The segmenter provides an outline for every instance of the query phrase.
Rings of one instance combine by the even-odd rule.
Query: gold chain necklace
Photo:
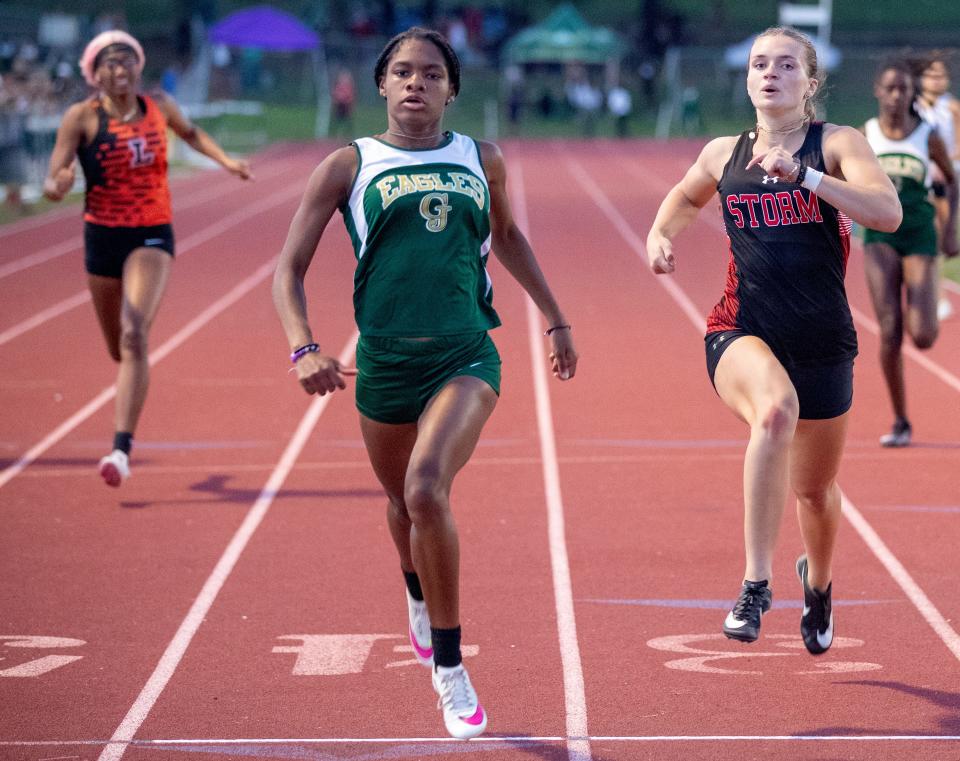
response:
[[[758,133],[762,131],[770,135],[784,135],[789,134],[802,128],[809,122],[809,116],[804,116],[800,120],[779,128],[769,128],[757,122],[756,129]]]

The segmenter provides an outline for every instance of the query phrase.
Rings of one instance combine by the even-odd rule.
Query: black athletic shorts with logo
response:
[[[140,227],[109,227],[85,221],[84,226],[85,260],[86,271],[90,274],[114,278],[122,277],[124,264],[130,253],[137,248],[156,248],[164,251],[173,257],[175,253],[174,233],[171,224]]]
[[[853,395],[853,359],[834,364],[822,366],[793,366],[780,360],[795,388],[798,398],[800,419],[828,419],[842,415],[851,408]],[[714,379],[716,368],[723,353],[736,339],[750,334],[741,330],[729,330],[709,333],[705,337],[707,368],[711,383],[715,385]]]

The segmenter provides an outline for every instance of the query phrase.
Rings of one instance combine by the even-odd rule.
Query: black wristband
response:
[[[801,163],[795,180],[795,184],[801,185],[805,177],[807,169],[807,166]]]

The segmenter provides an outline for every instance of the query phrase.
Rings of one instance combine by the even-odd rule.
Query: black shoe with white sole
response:
[[[807,579],[808,564],[806,555],[801,555],[798,559],[796,565],[797,574],[803,586],[804,604],[800,626],[801,632],[805,647],[811,654],[818,655],[827,651],[832,644],[834,631],[832,613],[832,581],[828,586],[825,593],[809,586]]]
[[[726,617],[723,628],[724,635],[729,638],[744,642],[754,642],[758,639],[761,623],[761,616],[770,609],[772,602],[772,591],[769,587],[767,579],[760,581],[744,581],[737,601],[731,612]]]

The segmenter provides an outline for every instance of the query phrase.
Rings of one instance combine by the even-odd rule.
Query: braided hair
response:
[[[380,88],[390,59],[400,44],[408,40],[422,40],[431,42],[439,49],[445,61],[448,75],[454,95],[459,94],[461,74],[461,66],[459,58],[447,39],[440,32],[420,27],[412,27],[398,34],[389,40],[377,58],[374,73],[375,84]]]

